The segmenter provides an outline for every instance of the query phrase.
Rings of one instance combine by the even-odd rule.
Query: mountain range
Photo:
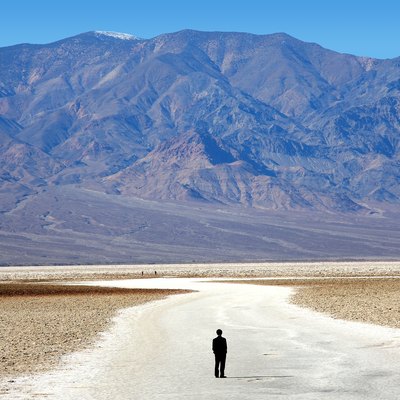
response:
[[[260,35],[185,30],[148,39],[110,32],[89,32],[45,45],[23,44],[0,49],[0,209],[2,226],[14,226],[7,220],[21,212],[22,206],[46,193],[81,190],[122,198],[251,208],[265,210],[293,210],[376,215],[388,208],[397,210],[400,199],[399,173],[400,105],[400,58],[382,60],[337,53],[313,43],[305,43],[283,33]]]

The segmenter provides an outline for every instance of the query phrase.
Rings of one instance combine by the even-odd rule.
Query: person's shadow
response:
[[[291,378],[295,376],[289,375],[264,375],[260,376],[254,375],[252,376],[230,376],[226,378],[229,379],[251,379],[260,380],[266,378]]]

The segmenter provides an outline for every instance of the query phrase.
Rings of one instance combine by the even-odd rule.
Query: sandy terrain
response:
[[[217,398],[236,400],[250,399],[255,400],[303,399],[308,400],[396,400],[399,394],[398,375],[400,368],[400,343],[399,330],[375,325],[337,320],[287,302],[295,289],[285,286],[263,286],[213,282],[201,279],[150,279],[86,282],[94,285],[108,287],[146,288],[150,287],[192,289],[196,292],[124,309],[93,347],[66,356],[58,367],[46,373],[23,377],[19,376],[1,384],[3,400],[79,400],[186,399],[201,400]],[[211,351],[211,340],[215,335],[216,328],[221,328],[228,341],[227,379],[215,379],[213,372],[213,355]]]
[[[164,298],[180,291],[168,290],[96,288],[97,287],[69,286],[34,284],[0,283],[0,376],[10,376],[42,371],[56,366],[64,354],[84,348],[93,343],[99,332],[106,330],[110,323],[110,319],[116,314],[117,310]]]
[[[41,371],[54,367],[63,355],[86,347],[94,341],[99,332],[106,330],[112,318],[120,309],[159,299],[179,291],[170,290],[118,289],[52,285],[37,283],[47,281],[69,281],[102,280],[142,278],[156,277],[191,277],[258,278],[267,277],[286,278],[271,280],[251,280],[256,284],[293,286],[299,288],[290,299],[296,304],[329,314],[337,318],[366,322],[400,328],[400,279],[387,278],[387,276],[400,277],[400,262],[361,262],[333,263],[288,263],[218,264],[112,266],[0,268],[0,275],[0,332],[0,375],[7,376]],[[21,285],[22,280],[36,283]],[[375,279],[350,278],[368,276]]]

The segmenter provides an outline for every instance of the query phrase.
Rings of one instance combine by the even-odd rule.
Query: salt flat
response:
[[[19,378],[8,384],[9,392],[3,395],[4,399],[166,399],[209,399],[213,398],[240,399],[365,399],[396,399],[400,393],[399,381],[400,361],[400,330],[336,320],[287,303],[293,289],[284,287],[241,285],[181,278],[176,279],[151,279],[93,282],[97,285],[113,286],[192,289],[198,292],[171,297],[165,300],[125,310],[117,317],[111,330],[105,333],[95,348],[69,356],[58,370],[31,378]],[[213,374],[213,356],[211,350],[211,341],[217,328],[221,328],[228,340],[227,379],[214,379]]]

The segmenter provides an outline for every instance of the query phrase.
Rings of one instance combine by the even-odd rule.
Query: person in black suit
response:
[[[227,343],[226,339],[222,335],[222,330],[218,329],[216,332],[218,336],[213,339],[212,345],[212,349],[215,356],[215,378],[226,378],[225,374],[224,374],[226,358],[227,350]]]

